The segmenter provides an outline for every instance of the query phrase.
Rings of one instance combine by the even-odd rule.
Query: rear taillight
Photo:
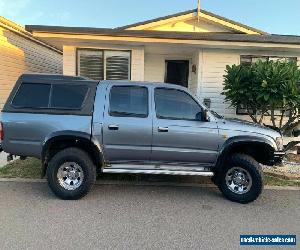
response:
[[[0,139],[1,141],[4,140],[4,134],[3,125],[1,121],[0,124]]]

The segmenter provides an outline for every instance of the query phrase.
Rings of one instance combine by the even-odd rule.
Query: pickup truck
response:
[[[261,194],[263,187],[263,177],[260,163],[272,165],[284,156],[281,134],[273,130],[251,123],[238,120],[226,119],[209,110],[194,96],[186,88],[172,84],[108,80],[104,81],[93,81],[85,78],[59,75],[25,74],[19,78],[8,99],[1,113],[1,137],[3,152],[23,157],[35,157],[41,159],[43,172],[52,191],[61,199],[78,199],[86,195],[95,182],[97,173],[167,174],[172,175],[190,175],[211,177],[225,197],[235,202],[246,203],[253,201]]]

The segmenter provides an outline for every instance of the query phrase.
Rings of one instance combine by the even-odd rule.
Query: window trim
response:
[[[149,116],[149,90],[146,86],[128,85],[113,85],[109,90],[108,110],[108,112],[109,116],[114,117],[121,117],[144,118],[148,118]],[[127,87],[142,88],[146,89],[147,93],[147,114],[145,115],[126,112],[114,112],[110,110],[111,106],[111,92],[114,87]]]
[[[105,55],[105,51],[120,52],[129,52],[130,63],[129,64],[129,79],[127,80],[131,80],[132,76],[132,50],[111,49],[109,49],[87,48],[81,47],[83,48],[76,48],[75,68],[75,70],[76,76],[80,76],[79,73],[79,51],[98,51],[96,52],[102,51],[103,59],[102,57],[103,63],[103,80],[106,80],[106,68]]]
[[[201,121],[203,120],[193,119],[187,119],[171,117],[167,117],[159,116],[157,112],[156,94],[156,90],[159,89],[169,90],[173,90],[185,93],[186,94],[192,98],[196,104],[200,107],[201,111],[202,112],[203,112],[203,108],[191,94],[183,90],[174,88],[164,87],[155,87],[154,90],[154,95],[155,110],[155,114],[157,119],[168,120],[174,120],[191,121]]]
[[[89,97],[90,88],[88,85],[80,84],[73,84],[69,83],[59,84],[49,82],[47,83],[43,83],[42,81],[40,82],[22,82],[18,87],[10,103],[11,106],[16,109],[23,109],[27,110],[31,109],[40,110],[58,110],[77,111],[82,110],[86,102],[88,95]],[[13,104],[14,101],[20,89],[23,84],[27,84],[46,85],[50,85],[50,89],[48,98],[48,102],[47,107],[33,107],[17,106]],[[82,103],[80,107],[76,108],[58,107],[52,107],[51,104],[51,100],[53,88],[53,85],[62,86],[60,85],[67,86],[83,86],[87,87],[87,90],[84,98]]]

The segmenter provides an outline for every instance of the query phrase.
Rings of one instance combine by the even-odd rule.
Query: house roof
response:
[[[36,38],[29,32],[23,27],[1,16],[0,17],[0,27],[15,33],[21,36],[38,44],[52,50],[62,54],[62,51],[40,40]]]
[[[216,41],[239,42],[248,42],[267,43],[290,44],[300,45],[300,36],[278,35],[273,35],[269,34],[263,35],[252,35],[244,34],[212,32],[206,32],[202,33],[194,32],[170,32],[147,30],[137,30],[115,29],[94,28],[88,27],[75,27],[53,26],[28,25],[24,27],[28,32],[47,33],[66,34],[79,35],[87,35],[102,36],[125,37],[154,38],[168,39],[189,40],[197,40]]]
[[[189,10],[181,12],[180,12],[170,15],[165,16],[136,23],[124,26],[118,27],[115,29],[120,29],[122,30],[131,28],[147,24],[154,23],[164,20],[170,19],[176,17],[182,16],[188,14],[197,13],[197,9],[191,9],[193,10]],[[251,30],[259,34],[268,34],[268,33],[258,29],[248,26],[238,22],[232,20],[215,14],[207,11],[205,10],[201,10],[201,13],[229,23],[242,27],[246,29]]]

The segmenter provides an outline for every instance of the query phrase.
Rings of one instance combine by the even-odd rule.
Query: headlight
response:
[[[277,137],[276,139],[276,143],[278,150],[283,150],[283,138],[281,137]]]

